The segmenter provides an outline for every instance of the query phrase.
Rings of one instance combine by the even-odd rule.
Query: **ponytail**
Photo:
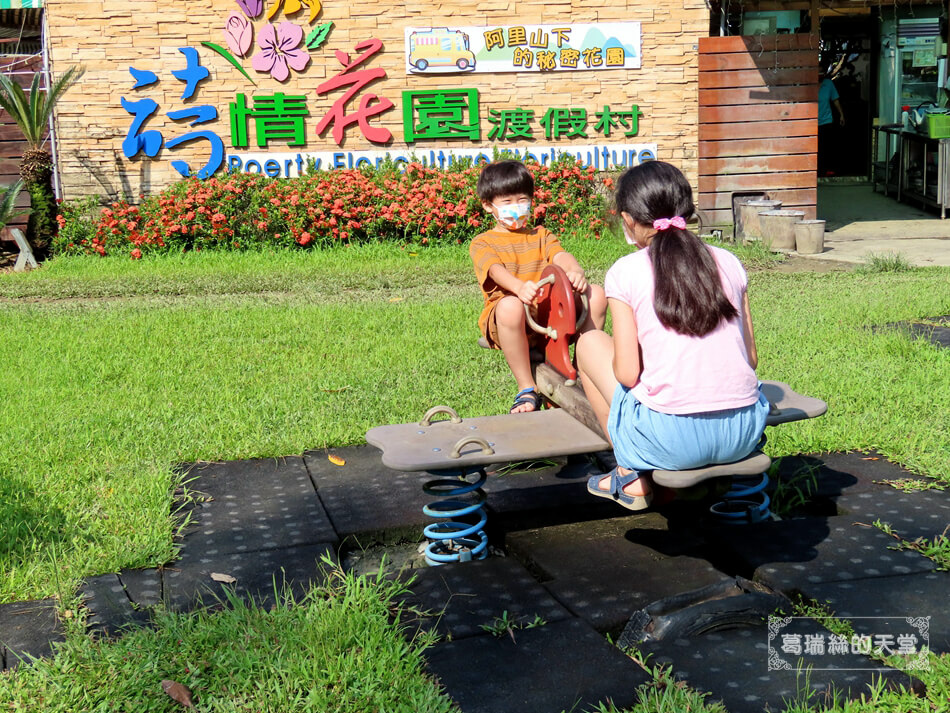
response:
[[[683,174],[672,165],[658,161],[649,161],[629,169],[618,180],[616,194],[617,209],[626,213],[640,225],[653,225],[657,230],[648,250],[654,274],[654,309],[660,322],[664,327],[680,334],[701,337],[716,329],[723,320],[730,321],[738,316],[738,310],[726,297],[715,260],[705,244],[695,234],[685,229],[685,221],[695,213],[691,187]]]
[[[664,327],[680,334],[701,337],[713,331],[723,320],[728,321],[738,317],[738,310],[727,298],[721,284],[718,266],[705,244],[692,232],[672,226],[667,229],[658,231],[649,246],[649,254],[653,268],[655,284],[653,302],[657,318]]]

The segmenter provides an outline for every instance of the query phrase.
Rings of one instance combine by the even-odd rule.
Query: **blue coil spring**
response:
[[[430,565],[435,566],[453,562],[460,562],[486,558],[488,538],[484,530],[487,519],[485,508],[486,495],[481,487],[488,478],[484,468],[469,470],[433,473],[442,477],[426,482],[423,487],[425,494],[440,498],[423,507],[423,513],[430,517],[447,519],[424,527],[424,535],[430,541],[425,551],[425,560]],[[470,483],[468,476],[478,474],[476,481]],[[464,500],[458,498],[466,495],[472,496]],[[475,522],[467,522],[458,518],[466,518]],[[454,473],[456,478],[446,477]]]
[[[765,490],[769,483],[769,476],[764,472],[761,476],[745,477],[734,477],[729,490],[722,496],[722,500],[712,505],[709,510],[718,521],[728,524],[747,524],[761,522],[770,518],[770,499]]]

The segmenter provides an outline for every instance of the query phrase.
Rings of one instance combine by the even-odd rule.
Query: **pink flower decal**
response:
[[[252,67],[259,72],[269,72],[276,81],[284,81],[290,76],[289,68],[302,72],[310,60],[310,55],[306,50],[298,48],[304,36],[303,28],[291,22],[282,22],[276,27],[272,24],[267,24],[258,32],[257,43],[262,50],[252,58]]]
[[[263,0],[237,0],[237,3],[248,18],[256,18],[263,11]]]
[[[235,12],[229,16],[224,29],[224,33],[228,47],[237,55],[242,57],[246,55],[250,48],[252,41],[253,29],[251,24],[248,19]]]

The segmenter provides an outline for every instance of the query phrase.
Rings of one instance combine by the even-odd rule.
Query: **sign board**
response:
[[[486,73],[564,71],[587,71],[617,69],[638,69],[641,65],[641,28],[639,22],[621,23],[586,23],[555,25],[405,27],[406,72],[419,75],[467,72]]]

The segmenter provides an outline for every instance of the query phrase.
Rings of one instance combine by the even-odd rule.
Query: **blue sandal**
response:
[[[589,478],[587,489],[594,496],[612,499],[624,508],[635,511],[647,509],[651,505],[653,498],[653,492],[638,496],[632,496],[623,492],[623,488],[641,477],[639,472],[633,471],[626,475],[621,474],[618,466],[605,475],[599,475]],[[600,481],[605,477],[610,477],[609,490],[603,490],[599,487]]]
[[[518,392],[509,413],[512,413],[519,406],[525,404],[532,404],[534,408],[530,411],[518,412],[521,413],[528,413],[540,410],[541,406],[541,398],[534,387],[528,387]]]

